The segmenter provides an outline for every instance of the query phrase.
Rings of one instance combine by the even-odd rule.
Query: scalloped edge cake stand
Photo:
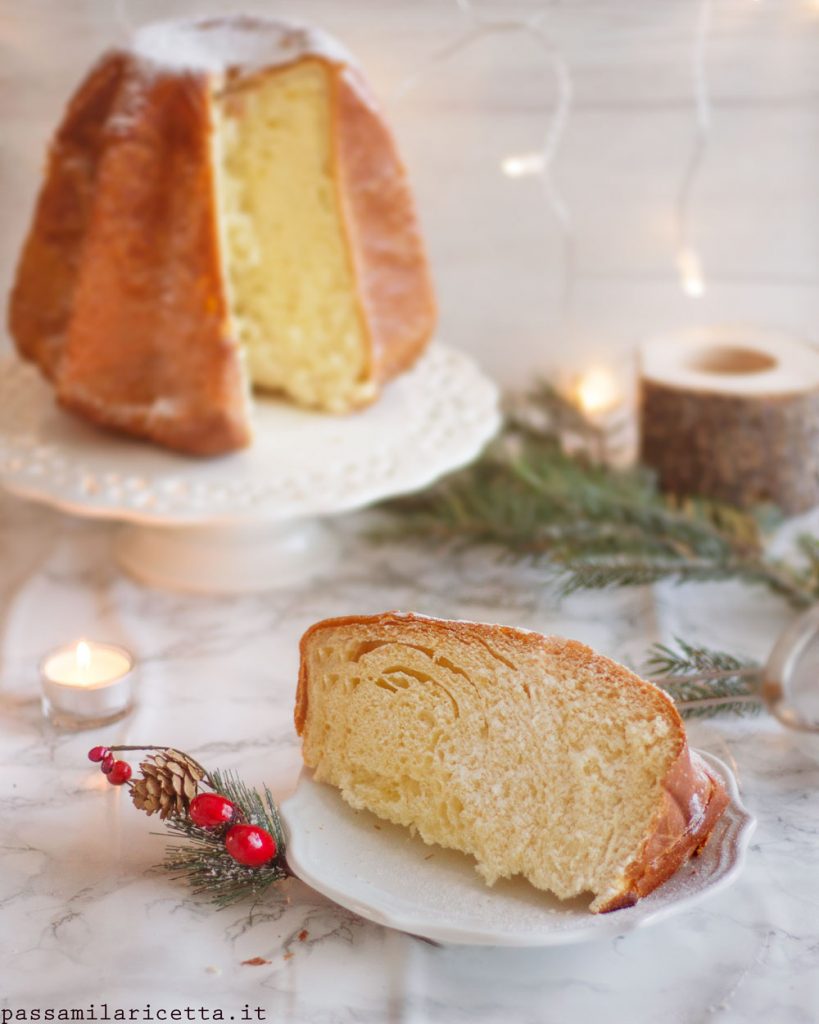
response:
[[[474,458],[499,427],[498,391],[467,355],[435,343],[411,370],[390,384],[378,402],[362,412],[342,417],[307,411],[269,397],[255,400],[254,445],[239,454],[204,460],[178,455],[118,434],[102,431],[57,408],[52,389],[35,368],[12,357],[0,363],[0,482],[11,492],[79,516],[124,522],[115,542],[116,557],[123,569],[150,585],[202,593],[238,593],[274,589],[325,574],[336,561],[336,544],[321,519],[423,487]]]

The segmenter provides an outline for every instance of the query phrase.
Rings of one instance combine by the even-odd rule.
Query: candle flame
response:
[[[612,371],[605,367],[591,367],[580,378],[576,387],[577,400],[583,413],[587,415],[593,415],[606,412],[614,408],[621,400],[621,394],[617,379]]]
[[[82,672],[87,672],[91,664],[91,652],[89,644],[85,641],[81,639],[76,646],[75,655],[76,662],[78,669]]]

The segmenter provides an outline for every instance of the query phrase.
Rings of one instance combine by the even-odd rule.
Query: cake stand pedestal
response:
[[[113,520],[122,524],[115,540],[115,554],[123,569],[147,584],[200,593],[239,593],[265,590],[299,583],[332,570],[337,554],[333,534],[323,522],[329,517],[424,487],[475,457],[499,427],[497,390],[467,356],[436,343],[411,370],[390,384],[377,404],[361,412],[343,417],[306,411],[272,398],[256,399],[253,446],[241,453],[209,459],[186,457],[113,433],[102,431],[57,408],[52,389],[33,367],[11,358],[0,365],[0,482],[11,492],[79,516]]]
[[[147,584],[167,589],[206,593],[245,593],[284,587],[323,575],[332,570],[338,559],[338,547],[332,534],[318,519],[305,519],[288,523],[211,527],[192,526],[176,528],[124,525],[118,532],[113,545],[117,561],[130,575]]]

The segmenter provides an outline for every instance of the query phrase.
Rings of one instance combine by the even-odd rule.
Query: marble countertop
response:
[[[759,820],[744,873],[735,885],[687,913],[613,941],[540,951],[437,947],[365,922],[292,879],[257,904],[216,912],[191,900],[183,886],[154,869],[164,844],[123,793],[108,786],[84,758],[91,741],[173,743],[214,767],[236,768],[249,784],[267,781],[280,800],[290,794],[301,761],[291,719],[299,635],[312,621],[331,614],[396,608],[509,623],[578,638],[621,660],[638,664],[650,642],[682,633],[752,656],[763,657],[789,612],[773,598],[728,584],[577,596],[559,605],[534,569],[502,565],[483,555],[440,556],[417,548],[372,547],[355,515],[338,526],[345,556],[330,581],[242,598],[186,597],[142,588],[120,574],[111,559],[112,527],[80,522],[4,496],[0,501],[0,605],[3,615],[0,679],[0,1010],[120,1007],[125,1009],[202,1007],[241,1020],[243,1006],[262,1007],[266,1021],[331,1022],[513,1022],[747,1022],[801,1024],[819,1017],[819,764],[805,757],[783,730],[768,719],[719,719],[691,724],[692,742],[732,764],[747,804]],[[120,641],[136,652],[141,664],[140,702],[136,712],[104,734],[57,734],[41,720],[36,662],[47,648],[82,635]]]

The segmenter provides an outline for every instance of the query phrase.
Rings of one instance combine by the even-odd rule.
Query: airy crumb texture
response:
[[[564,899],[590,892],[593,912],[628,905],[669,876],[684,859],[702,845],[726,801],[721,787],[688,752],[682,723],[671,701],[657,688],[576,642],[506,628],[390,614],[317,623],[304,637],[296,722],[304,741],[302,754],[318,780],[337,785],[347,803],[414,830],[426,841],[472,854],[486,882],[518,875]]]
[[[246,353],[251,378],[255,387],[286,392],[299,403],[338,412],[346,411],[373,397],[373,387],[368,381],[368,341],[356,293],[355,278],[333,169],[330,67],[318,60],[306,60],[227,87],[217,105],[217,152],[221,154],[220,181],[227,272],[234,326]]]

